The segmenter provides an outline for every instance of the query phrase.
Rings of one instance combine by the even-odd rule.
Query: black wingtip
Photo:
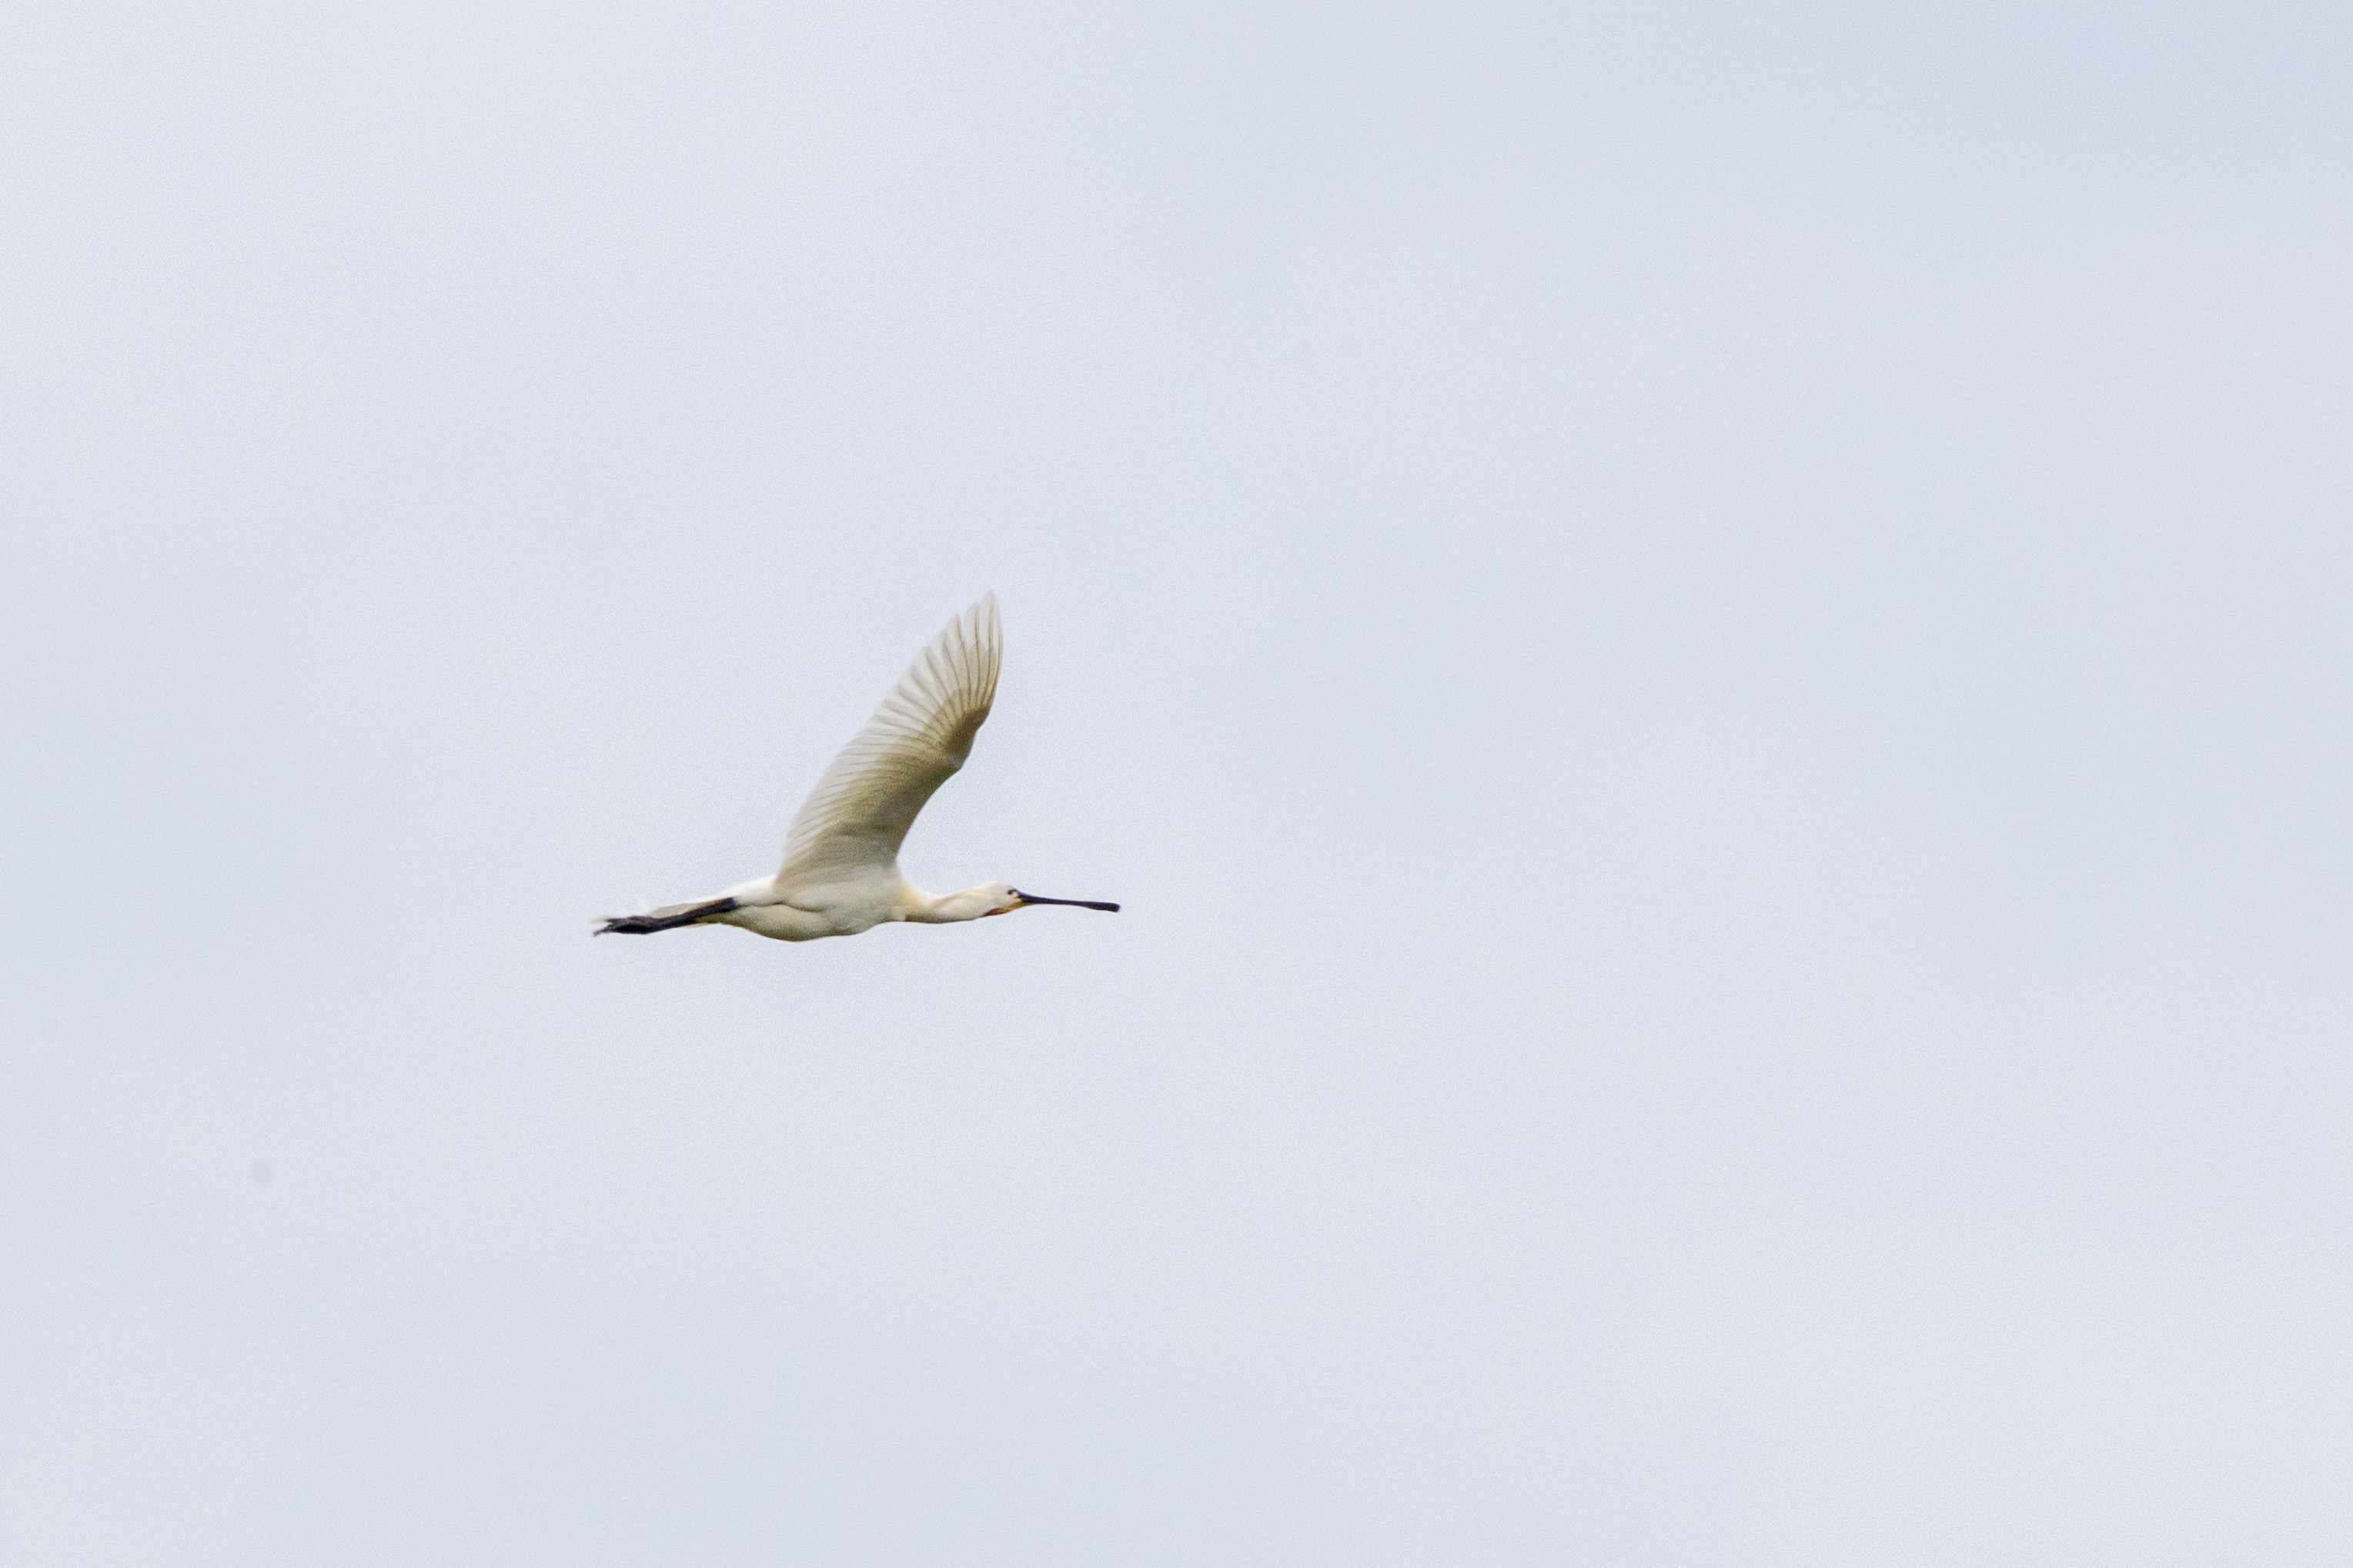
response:
[[[723,898],[669,916],[641,915],[608,917],[591,934],[649,934],[700,923],[713,916],[733,911],[738,906],[734,898]]]

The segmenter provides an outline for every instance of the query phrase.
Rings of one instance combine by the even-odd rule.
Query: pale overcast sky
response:
[[[1692,1565],[1700,1568],[2340,1564],[2353,1558],[2353,969],[2347,965],[2353,474],[2353,21],[2326,5],[1787,5],[213,4],[26,3],[1,15],[0,889],[0,1558],[30,1568]],[[1008,637],[997,715],[909,842],[909,874],[1126,904],[789,947],[726,929],[590,941],[595,918],[769,870],[793,804],[926,636],[992,588]]]

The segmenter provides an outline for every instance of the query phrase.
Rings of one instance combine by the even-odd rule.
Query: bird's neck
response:
[[[903,885],[901,898],[902,918],[912,923],[946,924],[973,920],[988,912],[988,899],[980,888],[934,895],[910,885]]]

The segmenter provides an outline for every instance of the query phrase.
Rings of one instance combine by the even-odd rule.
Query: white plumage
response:
[[[908,885],[899,872],[897,853],[915,818],[938,788],[963,766],[993,704],[1001,664],[1003,633],[993,593],[951,621],[916,659],[865,726],[828,766],[792,821],[778,872],[711,897],[603,921],[596,933],[646,934],[689,925],[728,924],[786,941],[854,934],[885,922],[951,923],[1006,913],[1030,905],[1069,905],[1116,912],[1117,904],[1037,897],[998,882],[937,896]]]

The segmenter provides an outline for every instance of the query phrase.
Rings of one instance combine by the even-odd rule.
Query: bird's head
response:
[[[982,916],[1008,914],[1023,907],[1038,905],[1060,905],[1090,908],[1108,912],[1117,912],[1121,906],[1115,903],[1050,898],[1025,894],[1006,883],[998,882],[985,885],[970,891],[983,902]]]
[[[991,882],[968,890],[965,895],[978,906],[978,917],[1008,914],[1021,906],[1022,899],[1009,883]]]

